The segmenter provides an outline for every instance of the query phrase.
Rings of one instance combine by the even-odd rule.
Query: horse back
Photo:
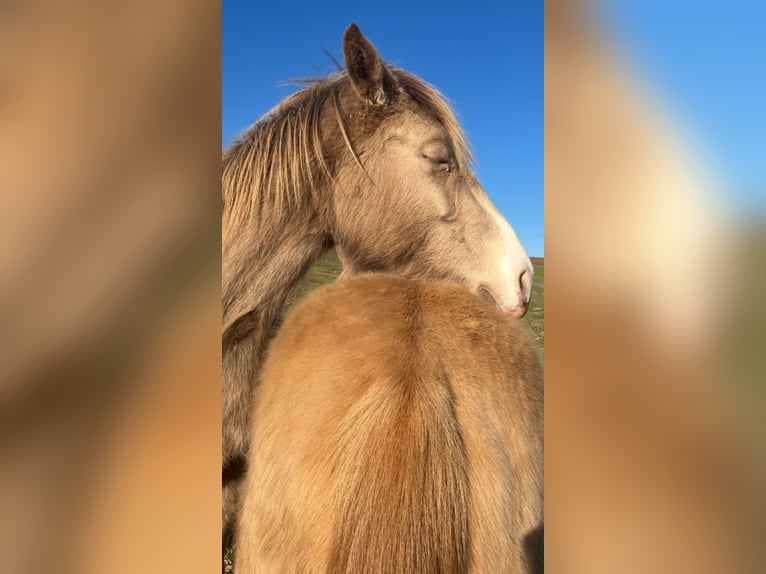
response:
[[[459,286],[443,283],[417,283],[387,275],[367,275],[346,280],[318,290],[293,310],[272,345],[255,398],[253,446],[240,524],[237,570],[244,572],[366,572],[397,573],[524,572],[523,538],[542,521],[542,377],[536,352],[520,326]]]

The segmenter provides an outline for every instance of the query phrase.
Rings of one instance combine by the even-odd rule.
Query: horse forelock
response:
[[[380,117],[374,113],[348,114],[353,107],[347,100],[352,94],[347,72],[340,72],[327,77],[298,80],[305,87],[286,98],[258,120],[224,151],[222,161],[222,197],[224,226],[235,227],[252,219],[279,218],[310,206],[334,178],[333,169],[340,153],[348,152],[359,167],[364,171],[364,166],[354,148],[351,132],[373,131]],[[473,160],[466,138],[448,101],[432,86],[416,76],[398,68],[388,67],[401,93],[410,98],[419,112],[442,124],[453,143],[458,162],[468,166]],[[329,111],[337,126],[337,141],[323,141],[322,120]],[[404,106],[405,98],[396,98],[386,106],[385,114],[394,114]]]
[[[399,86],[415,103],[421,112],[440,123],[446,131],[454,146],[457,160],[462,167],[471,165],[474,160],[465,133],[460,125],[448,99],[440,93],[438,89],[413,74],[397,68],[391,70]]]

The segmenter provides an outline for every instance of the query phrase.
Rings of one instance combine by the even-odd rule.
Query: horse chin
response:
[[[503,306],[499,307],[503,313],[508,314],[517,319],[522,318],[526,313],[528,309],[528,304],[521,304],[511,307],[507,308]]]

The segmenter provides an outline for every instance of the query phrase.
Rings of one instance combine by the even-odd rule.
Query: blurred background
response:
[[[555,572],[763,572],[764,400],[763,338],[764,172],[764,36],[758,33],[765,11],[753,3],[714,3],[553,0],[545,4],[545,186],[547,269],[546,318],[546,559]]]
[[[0,525],[0,572],[208,572],[220,566],[220,292],[221,6],[182,0],[60,3],[32,0],[0,6],[0,259]],[[544,16],[546,321],[546,520],[549,569],[566,572],[762,572],[764,428],[764,185],[764,9],[754,2],[714,3],[548,0]],[[483,10],[478,2],[452,10]]]
[[[0,437],[0,572],[210,572],[219,566],[219,554],[201,550],[220,537],[220,5],[183,0],[98,2],[33,0],[0,5],[0,231]]]

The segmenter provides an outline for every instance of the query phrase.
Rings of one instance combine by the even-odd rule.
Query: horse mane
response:
[[[258,120],[224,151],[222,161],[222,196],[224,225],[242,223],[261,218],[267,210],[272,213],[285,213],[301,209],[310,204],[333,178],[331,154],[321,135],[321,124],[326,105],[330,106],[343,139],[344,147],[349,150],[358,165],[363,168],[351,143],[341,110],[340,100],[344,87],[350,84],[349,73],[342,71],[327,77],[301,80],[305,87],[288,97]],[[400,91],[408,95],[423,112],[437,121],[444,127],[453,143],[459,164],[469,165],[473,160],[465,136],[449,104],[436,88],[414,75],[395,67],[389,67]]]

